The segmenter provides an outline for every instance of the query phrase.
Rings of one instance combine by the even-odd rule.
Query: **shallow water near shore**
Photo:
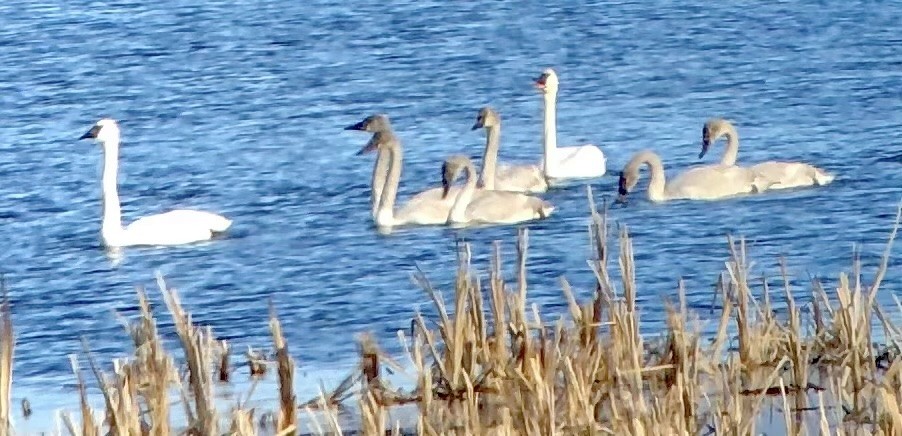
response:
[[[446,290],[454,272],[457,239],[473,242],[474,263],[486,269],[492,241],[502,240],[506,259],[512,267],[516,229],[510,226],[473,229],[406,228],[381,236],[371,225],[368,201],[372,156],[354,156],[368,136],[341,128],[377,111],[389,114],[405,148],[401,198],[439,183],[441,160],[452,153],[482,154],[484,135],[469,130],[481,105],[491,104],[502,116],[501,161],[534,162],[540,157],[541,101],[531,82],[547,65],[556,68],[561,80],[558,108],[558,144],[598,143],[608,156],[608,175],[591,182],[596,202],[616,196],[617,172],[635,151],[652,147],[662,155],[669,175],[696,164],[702,124],[710,116],[734,119],[741,138],[740,163],[775,159],[810,162],[839,175],[830,186],[712,202],[650,203],[638,192],[626,206],[611,206],[610,219],[630,227],[634,240],[643,324],[651,335],[663,326],[665,298],[676,299],[677,280],[684,279],[689,307],[703,314],[711,301],[711,289],[728,255],[725,234],[747,235],[756,273],[778,279],[778,256],[785,255],[801,301],[806,301],[809,276],[821,277],[829,290],[839,271],[849,269],[854,243],[861,249],[866,275],[877,266],[902,194],[902,7],[889,2],[876,8],[856,2],[828,2],[813,8],[798,3],[747,6],[737,3],[614,2],[601,5],[512,5],[481,1],[463,4],[429,1],[385,3],[267,2],[192,3],[165,0],[154,3],[23,2],[0,6],[0,133],[5,140],[0,158],[0,262],[11,300],[17,336],[13,402],[28,397],[35,411],[34,426],[58,407],[75,408],[77,397],[67,355],[81,352],[80,338],[85,337],[100,363],[125,354],[131,345],[113,312],[136,314],[135,285],[148,286],[152,300],[163,307],[153,276],[159,270],[180,293],[187,310],[238,349],[270,346],[266,304],[274,303],[300,372],[330,378],[355,364],[355,334],[371,330],[388,352],[398,353],[396,331],[408,328],[415,309],[432,314],[428,298],[409,278],[418,266]],[[103,115],[119,119],[123,134],[120,186],[125,221],[178,206],[220,211],[236,221],[227,239],[187,247],[126,249],[118,263],[111,262],[99,244],[99,147],[76,139]],[[592,293],[586,188],[579,182],[543,195],[558,207],[550,219],[530,225],[529,279],[532,301],[551,317],[564,309],[558,278],[565,276],[583,299]],[[891,305],[902,284],[898,244],[878,302]],[[161,316],[161,333],[174,338],[167,316]],[[723,150],[719,143],[704,162],[713,162]]]

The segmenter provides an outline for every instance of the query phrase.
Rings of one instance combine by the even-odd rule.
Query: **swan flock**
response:
[[[500,163],[498,157],[501,138],[501,115],[491,107],[481,107],[470,130],[485,130],[485,144],[479,172],[470,158],[463,154],[449,156],[441,162],[435,185],[398,202],[403,160],[402,144],[387,115],[376,113],[344,129],[369,133],[371,137],[357,155],[375,154],[370,191],[371,215],[376,227],[385,228],[406,225],[443,225],[456,226],[521,223],[549,218],[557,208],[539,196],[565,181],[597,179],[607,173],[607,158],[595,144],[558,147],[556,107],[560,81],[555,71],[547,67],[533,82],[543,101],[541,152],[536,163]],[[738,164],[739,137],[735,125],[723,118],[711,118],[703,124],[699,159],[706,157],[719,139],[726,138],[720,162],[691,167],[668,179],[661,156],[652,149],[641,150],[629,159],[619,174],[617,189],[619,201],[623,202],[636,187],[643,167],[648,169],[647,199],[655,203],[673,200],[715,200],[785,189],[827,185],[835,179],[835,175],[808,163],[771,160],[744,166]],[[127,225],[123,224],[118,188],[120,130],[116,120],[105,118],[96,122],[80,139],[92,139],[100,145],[103,153],[101,185],[102,213],[100,235],[105,247],[181,245],[210,240],[230,229],[233,221],[216,213],[191,209],[177,209],[136,219]],[[465,182],[456,184],[462,174]]]

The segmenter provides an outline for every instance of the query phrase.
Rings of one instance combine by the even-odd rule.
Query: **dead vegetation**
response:
[[[597,255],[590,262],[597,281],[592,299],[579,302],[566,279],[560,282],[569,311],[551,320],[529,302],[526,275],[528,232],[522,229],[517,244],[516,280],[509,284],[503,276],[500,248],[496,246],[488,277],[480,277],[471,271],[469,245],[461,248],[454,289],[440,293],[421,272],[414,277],[432,301],[439,316],[433,320],[416,313],[411,335],[399,332],[413,376],[410,391],[391,387],[382,379],[386,366],[405,367],[383,354],[370,336],[359,338],[360,366],[337,387],[301,404],[295,396],[295,366],[274,308],[269,321],[274,346],[271,362],[257,351],[248,350],[249,372],[260,378],[271,365],[278,382],[277,403],[264,411],[240,403],[227,410],[218,409],[212,393],[216,383],[229,380],[229,345],[215,340],[210,329],[196,326],[181,304],[177,292],[160,280],[160,288],[180,341],[183,365],[164,349],[148,299],[138,291],[141,315],[126,324],[135,347],[131,357],[114,362],[111,372],[104,372],[84,346],[94,379],[102,387],[104,410],[92,411],[77,358],[72,361],[81,400],[77,416],[65,415],[63,428],[71,435],[364,434],[537,434],[758,434],[763,427],[788,434],[902,434],[902,360],[899,355],[902,333],[876,301],[888,264],[892,235],[877,275],[866,284],[856,258],[851,273],[840,274],[836,288],[829,291],[814,279],[805,303],[797,303],[798,292],[791,292],[786,268],[782,269],[784,288],[775,292],[751,276],[744,242],[728,239],[729,260],[717,288],[716,335],[701,335],[697,316],[688,311],[682,285],[667,308],[666,329],[653,337],[641,335],[631,237],[625,226],[616,231],[616,250],[610,245],[606,215],[593,210],[590,234]],[[8,305],[4,301],[0,318],[0,424],[9,423],[10,389],[13,335]],[[400,406],[412,409],[412,425],[402,427],[389,413]],[[354,429],[343,428],[340,412],[355,405],[359,416]],[[770,300],[773,293],[781,292],[786,304],[776,308]],[[619,282],[612,280],[611,263],[619,269]],[[873,332],[882,331],[879,342]]]

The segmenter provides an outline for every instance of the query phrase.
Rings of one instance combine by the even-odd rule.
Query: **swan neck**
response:
[[[662,162],[659,156],[652,151],[646,150],[638,154],[632,159],[628,163],[623,172],[638,178],[640,166],[646,164],[650,174],[647,194],[650,201],[660,201],[664,199],[665,195],[666,180]]]
[[[384,189],[389,170],[390,158],[388,150],[379,149],[377,153],[372,175],[371,192],[371,212],[374,219],[377,217],[382,193]]]
[[[466,210],[471,201],[476,189],[476,174],[475,169],[471,162],[467,162],[465,167],[466,175],[466,182],[464,187],[459,192],[449,215],[449,221],[454,222],[467,222]]]
[[[653,201],[658,201],[663,200],[665,195],[666,180],[662,160],[656,155],[652,155],[647,159],[646,163],[650,173],[650,177],[648,189],[648,198]]]
[[[730,166],[735,165],[738,157],[739,138],[738,133],[734,127],[731,125],[727,127],[727,131],[723,135],[727,137],[727,142],[725,151],[721,161],[722,164]]]
[[[557,148],[556,139],[556,91],[543,94],[544,104],[543,137],[543,158],[544,166],[543,170],[546,175],[554,168],[550,168],[554,161],[553,156]]]
[[[390,159],[387,176],[381,195],[379,203],[379,208],[376,219],[377,225],[384,226],[392,226],[394,219],[393,211],[400,179],[402,162],[402,154],[400,146],[396,139],[389,139],[394,142],[391,146],[387,147]]]
[[[487,128],[486,145],[484,153],[482,172],[481,176],[484,189],[491,190],[495,190],[495,178],[500,139],[500,126],[496,125]]]
[[[105,240],[109,240],[122,232],[121,209],[117,186],[119,147],[119,140],[111,140],[103,143],[104,157],[102,175],[102,215],[101,233]]]

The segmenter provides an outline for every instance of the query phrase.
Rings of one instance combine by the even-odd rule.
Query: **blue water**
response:
[[[611,218],[633,230],[643,320],[649,333],[656,333],[664,318],[663,297],[675,297],[678,278],[685,279],[689,304],[704,313],[727,255],[725,234],[748,235],[757,275],[777,276],[777,256],[785,253],[802,301],[809,275],[823,276],[829,286],[850,263],[853,244],[860,244],[867,273],[877,264],[902,194],[902,3],[849,1],[748,3],[644,1],[557,5],[546,2],[453,2],[422,0],[393,2],[261,1],[197,2],[178,1],[96,3],[58,0],[0,4],[0,238],[0,267],[10,290],[17,334],[14,399],[29,397],[37,410],[75,401],[67,355],[80,352],[79,338],[86,338],[102,363],[129,351],[129,341],[113,313],[135,314],[135,286],[153,287],[155,270],[169,278],[193,316],[239,348],[268,345],[267,301],[278,307],[292,351],[307,374],[353,365],[357,332],[373,331],[387,350],[397,352],[396,330],[406,328],[415,309],[429,310],[428,298],[409,279],[417,265],[446,290],[452,274],[458,237],[472,241],[479,270],[484,271],[492,240],[504,240],[506,253],[513,253],[514,226],[461,231],[440,228],[409,228],[384,237],[372,228],[368,202],[372,156],[354,156],[368,136],[341,128],[375,112],[389,113],[406,149],[401,196],[439,184],[440,160],[451,153],[481,154],[484,134],[469,130],[480,106],[491,103],[503,115],[502,160],[510,162],[535,162],[540,155],[541,101],[531,82],[548,65],[559,73],[558,144],[600,144],[609,159],[609,176],[591,182],[598,202],[616,193],[616,173],[635,151],[651,147],[661,154],[670,175],[696,163],[702,125],[709,116],[735,119],[742,141],[740,163],[774,159],[808,161],[840,175],[831,186],[714,202],[675,202],[655,205],[636,194],[627,207],[612,208]],[[236,221],[229,239],[189,247],[128,249],[120,263],[111,262],[99,244],[99,146],[76,139],[103,115],[119,119],[123,134],[120,188],[126,221],[174,207],[196,207],[223,213]],[[567,276],[582,299],[591,295],[585,186],[578,184],[545,194],[559,209],[549,220],[530,225],[530,295],[552,320],[563,308],[558,278]],[[898,246],[880,301],[889,304],[902,287]],[[162,316],[161,330],[171,336],[169,318]]]

